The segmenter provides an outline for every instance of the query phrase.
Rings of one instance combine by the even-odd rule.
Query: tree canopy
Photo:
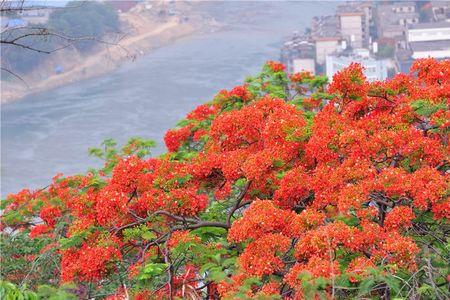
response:
[[[449,267],[448,239],[450,210],[449,189],[450,61],[423,59],[415,62],[409,74],[399,74],[386,81],[368,83],[359,64],[353,64],[336,74],[329,85],[326,78],[305,72],[287,75],[282,64],[270,61],[265,64],[261,73],[247,79],[243,85],[219,92],[212,101],[197,107],[164,136],[168,152],[158,157],[148,157],[154,142],[135,138],[118,151],[113,140],[106,140],[101,148],[92,148],[89,153],[105,160],[104,168],[81,175],[65,177],[57,175],[48,187],[36,191],[24,190],[3,200],[2,231],[2,277],[18,286],[3,282],[0,291],[38,296],[42,290],[75,295],[80,298],[137,299],[276,299],[351,298],[364,297],[384,299],[429,298],[448,299]]]
[[[63,33],[68,36],[77,37],[90,37],[98,39],[109,33],[117,33],[120,24],[117,13],[110,5],[94,1],[87,1],[81,3],[77,1],[72,1],[67,3],[65,9],[56,10],[51,13],[49,18],[48,25],[52,30]],[[95,40],[83,40],[73,44],[81,51],[89,51],[95,43]]]

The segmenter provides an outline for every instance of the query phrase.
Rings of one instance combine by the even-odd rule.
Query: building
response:
[[[370,45],[372,41],[372,37],[376,34],[375,29],[374,8],[375,6],[373,1],[357,1],[356,3],[364,13],[364,21],[363,26],[364,26],[363,30],[364,34],[364,42],[363,46],[366,47],[370,46]]]
[[[336,53],[326,56],[326,71],[327,77],[331,79],[337,72],[349,66],[353,62],[360,63],[364,68],[364,73],[369,81],[385,80],[388,76],[387,65],[384,60],[376,60],[375,58],[371,57],[369,51],[366,49],[356,49],[353,51],[345,51],[341,53]]]
[[[419,14],[416,10],[415,2],[410,1],[400,2],[401,1],[390,4],[378,3],[376,11],[376,26],[378,38],[390,38],[396,40],[398,48],[404,49],[406,46],[406,42],[405,40],[407,25],[419,23]]]
[[[412,58],[417,59],[423,58],[432,57],[437,59],[450,58],[450,41],[435,41],[431,42],[413,42],[408,45],[412,51]]]
[[[326,60],[326,56],[334,52],[339,49],[340,45],[340,41],[342,40],[339,27],[339,20],[337,16],[322,16],[318,17],[314,17],[312,21],[311,37],[314,42],[315,46],[316,58],[316,63],[319,65],[324,65]]]
[[[438,22],[445,21],[449,22],[450,20],[450,1],[430,1],[431,8],[433,13],[433,17],[434,21]]]
[[[359,6],[349,5],[339,5],[338,8],[337,14],[339,21],[339,25],[342,38],[348,41],[351,47],[360,48],[367,44],[366,37],[366,27],[365,14]]]
[[[408,26],[407,37],[408,47],[412,52],[412,58],[416,59],[421,58],[432,57],[440,59],[441,58],[446,58],[450,57],[450,22],[438,22],[434,23],[427,23],[413,24]]]
[[[307,41],[301,41],[294,47],[295,51],[292,55],[291,66],[292,73],[295,73],[303,71],[308,71],[314,74],[316,73],[315,56],[315,48],[314,44]]]
[[[50,15],[54,8],[50,8],[38,7],[31,9],[27,10],[25,9],[19,12],[18,14],[21,18],[22,19],[31,24],[44,24],[48,22],[49,18]]]
[[[402,49],[395,52],[395,70],[398,72],[404,73],[406,74],[410,72],[410,69],[414,61],[412,57],[412,51],[408,49]]]
[[[281,61],[286,65],[288,73],[296,73],[302,71],[308,71],[315,74],[315,45],[310,41],[310,37],[305,35],[299,35],[295,32],[294,36],[289,39],[284,44],[281,51]]]
[[[435,23],[426,23],[412,24],[408,26],[407,35],[407,40],[409,43],[414,42],[420,42],[439,41],[446,40],[450,42],[450,22],[437,22]]]

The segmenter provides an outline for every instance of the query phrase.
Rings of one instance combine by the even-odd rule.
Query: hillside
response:
[[[215,22],[203,14],[195,12],[195,4],[181,3],[176,5],[178,9],[176,15],[161,15],[162,8],[157,6],[149,10],[142,5],[138,5],[128,12],[119,14],[122,33],[108,36],[104,40],[109,43],[99,42],[91,52],[84,54],[72,47],[52,53],[39,67],[30,72],[19,75],[24,79],[25,83],[13,78],[2,81],[1,98],[2,103],[18,99],[27,95],[84,79],[108,73],[127,61],[133,61],[151,50],[168,44],[176,40],[193,34],[211,26],[218,26]],[[64,71],[58,74],[54,71],[56,66]]]

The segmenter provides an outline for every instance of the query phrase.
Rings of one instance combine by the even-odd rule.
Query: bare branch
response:
[[[242,199],[244,198],[248,190],[251,183],[251,181],[248,181],[245,186],[244,188],[238,196],[238,197],[235,204],[228,214],[226,222],[228,226],[228,229],[231,225],[231,219],[236,210],[239,209]]]
[[[21,81],[21,82],[25,84],[28,89],[29,87],[29,86],[23,78],[17,74],[8,69],[4,67],[0,67],[2,71],[4,71],[10,74]]]

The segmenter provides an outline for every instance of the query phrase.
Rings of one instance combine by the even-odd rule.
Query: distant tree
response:
[[[395,54],[395,49],[394,45],[384,44],[379,44],[377,55],[377,58],[382,58],[380,59],[389,58],[393,58]]]
[[[97,2],[87,2],[81,6],[77,6],[77,1],[73,1],[66,4],[71,9],[56,10],[51,13],[48,24],[48,27],[52,30],[63,33],[68,36],[80,37],[85,36],[96,38],[102,38],[105,34],[112,33],[117,33],[119,29],[119,20],[116,11],[109,5]],[[80,40],[74,44],[80,51],[88,51],[95,45],[95,41],[91,40]]]
[[[431,1],[417,1],[416,4],[417,9],[419,12],[419,21],[422,22],[432,22],[434,18],[433,10],[432,9],[432,4],[429,2]]]

